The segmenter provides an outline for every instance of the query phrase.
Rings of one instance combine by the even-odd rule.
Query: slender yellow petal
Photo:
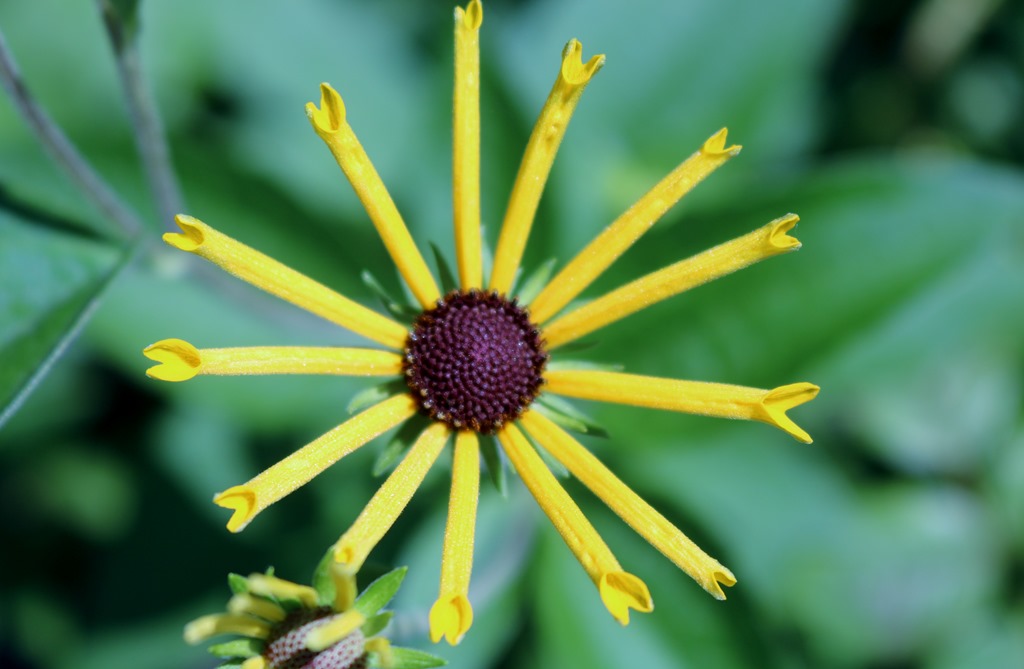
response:
[[[404,509],[445,445],[449,432],[446,423],[434,422],[422,434],[399,465],[378,490],[350,528],[336,543],[334,547],[336,561],[343,564],[352,572],[357,572],[370,552],[387,532]]]
[[[436,283],[385,186],[346,119],[345,107],[339,94],[328,84],[322,82],[320,108],[311,102],[306,104],[306,112],[315,131],[327,145],[358,196],[400,272],[423,308],[431,308],[440,296]]]
[[[305,607],[314,609],[318,604],[318,593],[311,587],[294,583],[277,577],[258,573],[253,573],[246,579],[250,593],[265,597],[270,597],[280,600],[292,600],[297,601]]]
[[[258,347],[207,349],[198,349],[189,343],[179,339],[166,339],[153,344],[142,351],[146,357],[161,363],[146,370],[149,377],[167,381],[183,381],[201,375],[331,374],[335,375],[372,376],[399,375],[402,371],[402,357],[397,353],[370,349],[327,347]]]
[[[632,206],[608,227],[559,272],[530,304],[531,317],[535,323],[542,323],[552,317],[587,287],[661,218],[669,209],[713,171],[740,152],[741,147],[737,145],[726,147],[727,129],[723,128],[707,140],[700,149],[689,157]]]
[[[262,656],[256,655],[245,660],[241,665],[241,669],[267,669],[269,665],[268,661]]]
[[[523,435],[514,425],[508,424],[497,434],[506,453],[525,484],[598,588],[606,608],[623,625],[628,624],[630,607],[644,613],[653,610],[653,603],[646,585],[638,577],[623,571],[617,560],[575,503],[561,486]]]
[[[480,88],[479,29],[483,19],[483,11],[479,0],[471,0],[464,11],[460,6],[455,9],[455,65],[453,107],[453,202],[456,256],[462,289],[467,290],[482,287],[482,255],[480,209],[480,113],[479,96]]]
[[[593,76],[605,63],[605,55],[596,55],[584,64],[581,59],[582,45],[576,40],[571,40],[564,49],[559,74],[537,121],[527,145],[510,197],[495,254],[494,265],[490,281],[490,288],[506,294],[510,289],[521,259],[544,187],[557,151],[582,92]]]
[[[798,383],[767,390],[732,385],[679,380],[611,372],[583,370],[548,371],[545,375],[545,391],[578,398],[735,419],[758,420],[779,428],[804,443],[811,443],[811,437],[786,415],[786,411],[815,398],[820,388],[810,383]]]
[[[744,236],[725,243],[645,276],[607,294],[563,316],[543,330],[549,350],[576,339],[660,301],[769,257],[801,248],[798,240],[786,234],[800,220],[795,214],[788,214]]]
[[[364,648],[365,651],[377,654],[378,658],[377,666],[381,667],[381,669],[393,669],[395,663],[390,641],[384,637],[373,637],[365,641]]]
[[[272,622],[279,622],[285,618],[285,611],[281,606],[271,600],[260,597],[255,597],[247,593],[235,594],[228,603],[228,611],[234,613],[245,613]]]
[[[350,453],[380,434],[406,420],[416,412],[417,407],[411,395],[403,394],[394,396],[366,410],[280,461],[246,483],[226,490],[213,498],[216,504],[234,511],[226,527],[236,533],[243,529],[258,513],[303,485],[340,458]]]
[[[339,642],[361,626],[366,621],[365,616],[357,610],[349,610],[342,613],[329,622],[309,632],[305,640],[305,646],[309,651],[319,652]]]
[[[184,630],[184,640],[188,643],[194,645],[214,636],[222,634],[237,634],[249,637],[263,639],[267,638],[271,628],[267,622],[242,614],[228,613],[226,614],[213,614],[201,617],[187,624]]]
[[[344,612],[351,608],[356,599],[357,593],[357,586],[355,576],[352,572],[340,564],[333,562],[330,566],[330,573],[335,589],[335,597],[333,607],[336,612]]]
[[[638,533],[717,599],[726,599],[721,585],[732,586],[737,581],[731,572],[704,552],[669,521],[620,480],[591,453],[557,425],[536,411],[529,411],[521,419],[522,425],[545,449]]]
[[[407,331],[402,325],[346,298],[298,272],[215,230],[206,224],[190,216],[178,215],[175,220],[183,232],[163,234],[164,241],[175,248],[201,256],[237,277],[271,294],[286,300],[314,314],[389,347],[400,349],[404,347]]]
[[[477,434],[470,431],[460,431],[456,438],[448,516],[444,542],[439,596],[430,611],[429,618],[431,639],[435,644],[443,637],[453,646],[459,643],[473,623],[473,609],[467,597],[472,567],[480,472],[479,445]]]

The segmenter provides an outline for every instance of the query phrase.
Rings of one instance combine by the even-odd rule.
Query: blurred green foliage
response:
[[[530,269],[555,256],[562,262],[723,124],[745,151],[676,207],[589,292],[589,296],[795,210],[804,248],[647,310],[601,332],[586,356],[636,372],[768,387],[807,379],[824,388],[819,399],[794,413],[816,440],[807,448],[760,424],[739,424],[624,407],[581,404],[607,427],[611,438],[585,440],[599,456],[739,577],[726,602],[715,602],[572,482],[569,487],[627,567],[650,583],[657,609],[621,629],[604,611],[590,582],[514,479],[506,499],[484,487],[474,582],[475,625],[461,646],[435,648],[456,667],[959,668],[1024,666],[1024,366],[1024,6],[996,0],[637,2],[488,1],[482,35],[484,219],[493,244],[519,156],[569,36],[609,61],[586,92],[555,166],[525,258]],[[359,381],[315,378],[206,378],[177,386],[149,381],[142,347],[176,335],[205,346],[352,343],[358,339],[158,245],[161,230],[139,165],[101,18],[89,2],[0,3],[0,24],[33,92],[84,153],[149,224],[143,250],[132,256],[41,149],[6,100],[0,100],[0,404],[14,416],[0,429],[0,666],[15,668],[209,667],[214,661],[180,641],[182,623],[221,602],[224,574],[276,567],[284,577],[304,581],[324,549],[352,520],[377,485],[369,474],[383,441],[354,454],[264,514],[241,535],[229,535],[210,495],[240,482],[343,420]],[[368,305],[377,302],[359,276],[367,268],[394,292],[400,285],[375,232],[301,111],[327,80],[345,96],[349,117],[422,247],[433,242],[450,257],[450,2],[149,2],[138,15],[143,62],[162,113],[191,214]],[[372,559],[369,577],[405,563],[411,567],[392,630],[399,643],[426,647],[426,613],[435,595],[448,480],[440,465]]]

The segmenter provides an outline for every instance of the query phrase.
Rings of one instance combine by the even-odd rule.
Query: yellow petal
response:
[[[177,339],[168,339],[155,343],[143,351],[146,356],[161,363],[146,371],[150,377],[168,381],[183,381],[200,374],[209,375],[327,374],[361,376],[381,376],[402,374],[402,357],[395,352],[355,348],[325,347],[299,347],[277,346],[209,349],[197,349],[187,342]]]
[[[338,612],[344,612],[351,608],[357,597],[357,586],[355,576],[352,572],[336,562],[332,562],[330,566],[330,572],[335,590],[335,598],[333,606],[334,610]]]
[[[378,656],[377,666],[383,669],[392,669],[395,665],[394,655],[389,640],[384,637],[373,637],[365,641],[364,648],[365,652],[374,653]]]
[[[430,632],[432,641],[436,643],[444,636],[451,645],[457,645],[472,624],[473,616],[472,608],[468,599],[468,592],[472,568],[476,518],[479,493],[479,443],[476,433],[469,431],[460,431],[456,438],[448,516],[443,549],[440,594],[430,613]]]
[[[455,10],[455,76],[453,108],[453,203],[456,253],[461,286],[464,291],[482,287],[482,250],[480,222],[480,110],[479,106],[480,76],[479,51],[479,29],[483,19],[483,11],[479,0],[472,0],[464,10],[458,6]]]
[[[364,615],[356,610],[348,610],[327,623],[310,631],[307,635],[305,641],[305,648],[314,652],[321,651],[339,642],[361,626],[365,621]]]
[[[306,112],[314,129],[328,147],[348,179],[383,241],[388,251],[412,292],[424,308],[431,308],[440,296],[436,283],[385,186],[346,119],[345,108],[340,95],[328,84],[322,82],[320,109],[311,102],[306,104]]]
[[[255,595],[274,598],[280,600],[292,600],[300,602],[305,608],[315,608],[318,604],[318,595],[315,589],[308,586],[297,584],[287,580],[265,574],[255,573],[246,578],[249,592]]]
[[[603,575],[599,584],[599,593],[607,609],[620,624],[625,625],[629,624],[629,608],[645,613],[653,611],[653,601],[646,585],[642,580],[632,574],[621,572],[608,572]]]
[[[237,277],[267,292],[352,331],[392,348],[400,349],[404,347],[407,334],[406,329],[396,322],[348,299],[296,271],[221,233],[195,218],[179,214],[175,219],[182,232],[163,234],[164,241],[177,249],[193,253],[210,261]]]
[[[767,390],[732,385],[679,380],[611,372],[584,370],[556,370],[545,373],[545,391],[578,398],[735,419],[758,420],[782,429],[795,438],[805,443],[811,443],[811,437],[784,413],[794,407],[814,399],[820,389],[811,383],[798,383]]]
[[[257,655],[244,660],[241,665],[241,669],[267,669],[269,665],[268,661],[262,656]]]
[[[737,145],[725,147],[727,131],[724,127],[705,142],[703,146],[675,169],[600,234],[557,274],[529,305],[533,322],[542,323],[552,317],[587,287],[648,230],[673,206],[708,175],[730,158],[739,154],[741,147]]]
[[[498,434],[499,441],[522,480],[599,590],[601,597],[609,611],[621,624],[628,624],[628,607],[643,611],[652,611],[653,604],[645,586],[640,579],[623,571],[617,560],[575,503],[561,486],[523,435],[514,425],[508,424]]]
[[[229,613],[225,614],[214,614],[201,617],[187,624],[184,630],[184,640],[191,645],[197,644],[211,637],[222,634],[237,634],[253,638],[264,639],[269,635],[270,626],[267,622],[242,614]]]
[[[721,585],[732,586],[737,581],[730,571],[704,552],[669,521],[620,480],[594,456],[571,436],[539,412],[529,410],[519,421],[539,443],[575,477],[596,495],[639,534],[717,599],[726,599]],[[635,590],[626,588],[630,593]]]
[[[404,393],[384,401],[357,415],[269,468],[245,484],[233,487],[217,495],[213,500],[216,504],[235,511],[226,526],[232,532],[241,531],[258,513],[303,485],[339,459],[355,450],[380,434],[406,420],[416,412],[417,407],[412,397]]]
[[[650,274],[609,293],[563,316],[544,329],[544,336],[549,350],[565,344],[660,301],[769,257],[798,249],[801,243],[786,234],[800,220],[795,214],[788,214],[753,232]]]
[[[243,613],[272,622],[279,622],[285,618],[285,611],[277,604],[271,600],[260,597],[255,597],[247,593],[235,594],[228,603],[228,611],[234,613]]]
[[[164,381],[177,382],[189,380],[201,372],[202,362],[199,351],[186,341],[179,339],[165,339],[148,346],[143,352],[146,357],[160,363],[146,370],[146,374],[151,378]]]
[[[448,429],[446,423],[434,422],[421,435],[400,464],[379,489],[350,528],[334,545],[335,559],[353,573],[358,571],[370,552],[387,532],[404,509],[442,450],[448,438]]]
[[[495,253],[494,266],[490,281],[490,288],[505,294],[509,291],[519,265],[545,184],[558,149],[579,99],[590,80],[606,61],[604,55],[596,55],[584,64],[581,59],[582,45],[576,40],[571,40],[565,47],[558,76],[531,134],[510,197]]]

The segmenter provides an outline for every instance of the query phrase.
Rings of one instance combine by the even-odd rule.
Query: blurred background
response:
[[[639,373],[767,387],[808,380],[823,387],[818,399],[792,413],[816,440],[806,447],[767,426],[580,402],[611,434],[583,443],[739,577],[726,602],[714,601],[572,480],[566,484],[626,567],[649,583],[657,609],[619,628],[557,534],[514,479],[507,498],[483,485],[474,584],[475,625],[459,648],[432,647],[455,667],[732,668],[1018,668],[1024,666],[1024,171],[1024,3],[1007,0],[585,2],[581,0],[489,0],[482,29],[483,213],[492,245],[524,145],[570,36],[608,60],[585,93],[554,168],[525,257],[528,269],[554,257],[563,262],[722,125],[745,150],[678,205],[584,296],[588,297],[794,211],[803,248],[665,302],[595,334],[585,357]],[[224,606],[227,574],[276,567],[279,575],[302,582],[380,484],[369,475],[384,436],[265,512],[239,536],[223,529],[229,514],[209,500],[348,418],[349,400],[369,383],[337,378],[203,378],[175,386],[146,379],[142,348],[162,338],[182,337],[202,347],[272,344],[359,344],[359,339],[162,246],[160,218],[139,165],[107,35],[93,3],[74,0],[0,3],[0,26],[33,94],[147,225],[144,252],[125,266],[125,240],[51,162],[6,98],[0,99],[0,403],[9,419],[0,429],[0,666],[13,669],[213,668],[215,659],[181,641],[183,623]],[[349,118],[422,248],[433,242],[451,259],[451,2],[143,1],[140,15],[142,64],[165,124],[189,213],[366,304],[378,304],[359,276],[367,268],[396,292],[400,282],[361,207],[302,112],[325,80],[345,97]],[[394,530],[371,556],[367,575],[406,563],[412,570],[395,606],[394,640],[427,649],[426,613],[436,594],[450,463],[443,457]],[[60,356],[51,356],[87,308],[91,316]]]

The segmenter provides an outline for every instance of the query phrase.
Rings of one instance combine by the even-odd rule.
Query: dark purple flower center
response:
[[[455,291],[438,300],[437,306],[422,313],[415,322],[406,345],[405,372],[408,385],[423,410],[434,419],[447,423],[456,429],[467,428],[486,434],[493,433],[506,422],[515,419],[536,397],[543,382],[542,373],[548,356],[544,350],[539,330],[531,323],[527,311],[494,292],[472,291],[465,293]]]
[[[265,647],[263,654],[272,669],[366,669],[368,659],[364,649],[364,635],[357,629],[336,644],[318,652],[308,650],[305,645],[306,636],[313,630],[327,623],[335,617],[335,613],[329,606],[315,609],[300,609],[290,612],[284,620],[274,625]]]

